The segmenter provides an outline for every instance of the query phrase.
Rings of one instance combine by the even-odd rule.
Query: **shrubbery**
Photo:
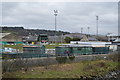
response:
[[[63,57],[56,57],[57,62],[61,64],[62,63],[66,63],[67,59],[67,57],[65,56]]]
[[[72,62],[75,58],[75,56],[69,56],[69,58]]]

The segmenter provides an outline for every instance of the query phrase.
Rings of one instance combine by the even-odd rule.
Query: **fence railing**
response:
[[[85,55],[81,56],[64,56],[52,57],[50,56],[38,58],[24,58],[10,59],[4,59],[2,63],[2,66],[3,72],[7,72],[16,71],[22,69],[26,70],[30,68],[36,66],[34,67],[40,66],[44,66],[46,68],[50,66],[48,65],[57,64],[66,63],[70,63],[82,61],[86,61],[87,59],[87,61],[91,60],[95,60],[99,58],[100,59],[104,59],[105,56],[109,56],[107,54],[105,55],[87,55],[83,56]]]
[[[45,49],[45,53],[48,54],[55,54],[55,49]]]

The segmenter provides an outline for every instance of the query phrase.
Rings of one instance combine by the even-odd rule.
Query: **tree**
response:
[[[67,37],[64,39],[66,43],[71,43],[69,42],[73,39],[69,37]]]
[[[80,38],[73,38],[72,41],[80,41]]]

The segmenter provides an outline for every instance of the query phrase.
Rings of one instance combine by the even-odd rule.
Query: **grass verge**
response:
[[[107,60],[99,60],[95,61],[84,61],[76,63],[69,63],[61,64],[49,65],[47,69],[43,66],[30,68],[26,73],[24,70],[14,72],[6,73],[3,74],[3,78],[80,78],[81,76],[85,76],[89,77],[93,76],[102,75],[112,70],[113,70],[117,69],[118,65],[118,63],[116,62],[111,61]]]

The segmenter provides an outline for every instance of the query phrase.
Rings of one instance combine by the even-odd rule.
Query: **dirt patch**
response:
[[[101,62],[97,64],[94,65],[100,67],[105,67],[107,65],[103,62]]]
[[[52,71],[50,70],[61,71],[70,71],[74,69],[75,69],[75,65],[73,64],[74,65],[68,64],[60,64],[56,65],[52,65],[41,67],[42,66],[38,67],[35,67],[28,70],[32,72],[37,71],[41,72],[50,71],[48,70]]]
[[[88,71],[93,69],[93,66],[91,65],[89,65],[83,68],[84,71]]]

